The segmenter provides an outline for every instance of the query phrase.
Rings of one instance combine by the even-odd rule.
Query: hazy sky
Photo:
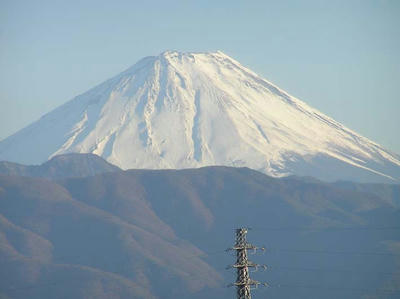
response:
[[[349,1],[257,1],[251,0],[231,1],[70,1],[36,1],[0,0],[0,139],[5,138],[59,105],[130,66],[144,56],[155,55],[167,49],[182,51],[210,51],[221,50],[285,90],[361,134],[400,154],[400,98],[398,88],[400,81],[400,1]]]

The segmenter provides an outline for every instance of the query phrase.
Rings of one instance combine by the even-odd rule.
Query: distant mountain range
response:
[[[241,226],[251,227],[248,237],[252,243],[267,246],[267,252],[262,255],[250,255],[251,260],[271,266],[264,272],[251,273],[253,278],[270,283],[271,287],[254,291],[253,298],[398,298],[400,294],[400,186],[392,184],[363,184],[347,182],[326,183],[315,179],[298,177],[274,178],[248,168],[235,168],[218,166],[183,170],[133,170],[123,171],[94,155],[60,155],[39,166],[28,166],[5,163],[0,164],[0,278],[0,298],[180,298],[234,298],[234,289],[224,287],[234,279],[234,271],[225,270],[226,266],[233,263],[235,257],[225,252],[234,242],[234,228]]]
[[[0,142],[0,160],[29,164],[40,164],[57,154],[70,153],[93,153],[122,168],[179,169],[217,165],[248,167],[276,177],[291,175],[312,176],[326,181],[347,180],[362,182],[400,182],[400,157],[342,125],[259,76],[222,52],[204,53],[186,53],[168,51],[156,56],[146,57],[130,68],[52,111],[27,127]]]
[[[28,166],[16,163],[4,161],[0,161],[0,174],[19,176],[38,177],[42,177],[54,179],[70,177],[81,177],[92,176],[98,174],[117,171],[121,169],[113,165],[96,155],[92,154],[78,154],[70,153],[72,154],[59,155],[52,158],[41,165],[34,165]]]

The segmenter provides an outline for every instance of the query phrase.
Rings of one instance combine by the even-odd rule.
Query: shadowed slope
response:
[[[251,273],[254,278],[276,285],[318,285],[320,288],[270,288],[254,295],[278,298],[363,298],[368,295],[372,298],[381,298],[386,285],[392,284],[384,298],[396,298],[399,294],[398,255],[399,233],[400,219],[398,205],[387,190],[398,185],[327,184],[314,179],[290,177],[282,179],[273,178],[247,168],[208,167],[199,169],[175,170],[135,170],[111,172],[83,178],[68,178],[52,181],[45,179],[10,176],[0,176],[0,261],[0,293],[12,298],[58,298],[60,294],[65,294],[64,298],[188,298],[230,298],[235,290],[222,287],[235,278],[223,269],[235,259],[223,251],[233,243],[233,227],[250,226],[249,238],[253,243],[267,246],[267,254],[250,258],[256,262],[268,264],[271,268],[265,273]]]
[[[61,271],[60,276],[69,275],[62,270],[73,269],[83,275],[82,269],[87,268],[92,269],[107,281],[110,274],[116,273],[122,278],[130,280],[139,287],[134,298],[147,298],[142,291],[159,295],[172,296],[173,292],[179,293],[179,289],[167,291],[167,286],[173,281],[183,291],[194,291],[207,285],[213,286],[220,276],[198,257],[202,251],[172,235],[169,241],[142,228],[124,221],[111,213],[89,206],[70,197],[68,191],[59,185],[50,181],[39,179],[0,176],[0,207],[1,215],[14,225],[39,236],[46,244],[50,244],[51,251],[43,252],[43,258],[38,259],[28,254],[25,258],[33,258],[33,262],[49,264],[54,271]],[[44,265],[37,265],[32,278],[28,279],[16,274],[9,278],[22,284],[30,282],[35,285],[46,279],[40,269]],[[65,280],[56,288],[59,294],[64,287],[74,287],[73,281]],[[5,255],[9,255],[10,251],[22,256],[23,251],[19,252],[12,244],[5,246],[9,248]],[[1,280],[4,284],[0,289],[8,290],[5,280]],[[6,240],[15,238],[15,233],[10,233]],[[38,250],[37,246],[31,242],[32,250]],[[104,286],[100,283],[97,287],[99,292]],[[112,296],[120,296],[118,289]],[[75,267],[57,267],[61,264]],[[35,298],[51,298],[47,293],[47,297],[40,296]],[[88,279],[93,278],[89,270]],[[22,298],[27,295],[22,295],[14,298]],[[3,267],[3,271],[7,271],[8,267]],[[141,209],[141,213],[146,214],[145,210]],[[78,288],[77,292],[85,292]],[[204,280],[206,272],[208,279]],[[122,292],[128,291],[123,287]],[[8,272],[2,272],[2,276]]]

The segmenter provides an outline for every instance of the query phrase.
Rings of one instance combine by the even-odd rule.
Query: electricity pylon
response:
[[[266,269],[265,265],[256,264],[248,260],[247,251],[252,250],[256,251],[258,250],[262,250],[266,251],[264,247],[257,247],[247,242],[246,237],[248,230],[247,228],[240,228],[236,230],[236,242],[234,247],[228,249],[227,251],[233,250],[236,251],[236,263],[227,268],[236,268],[237,273],[237,277],[236,281],[228,286],[237,286],[237,299],[251,299],[251,289],[256,288],[260,285],[268,286],[267,284],[256,281],[251,279],[249,273],[249,268],[255,268],[256,270],[260,267]]]

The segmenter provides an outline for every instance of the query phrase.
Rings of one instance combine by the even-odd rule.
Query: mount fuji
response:
[[[290,175],[311,176],[324,180],[350,180],[362,182],[387,182],[398,183],[400,179],[400,156],[361,136],[267,81],[222,52],[204,53],[182,53],[174,51],[168,51],[156,56],[146,57],[125,71],[73,99],[45,115],[35,122],[0,142],[0,160],[29,164],[39,164],[56,155],[67,153],[93,153],[124,169],[137,168],[163,169],[168,168],[194,168],[212,165],[247,167],[278,177]]]

